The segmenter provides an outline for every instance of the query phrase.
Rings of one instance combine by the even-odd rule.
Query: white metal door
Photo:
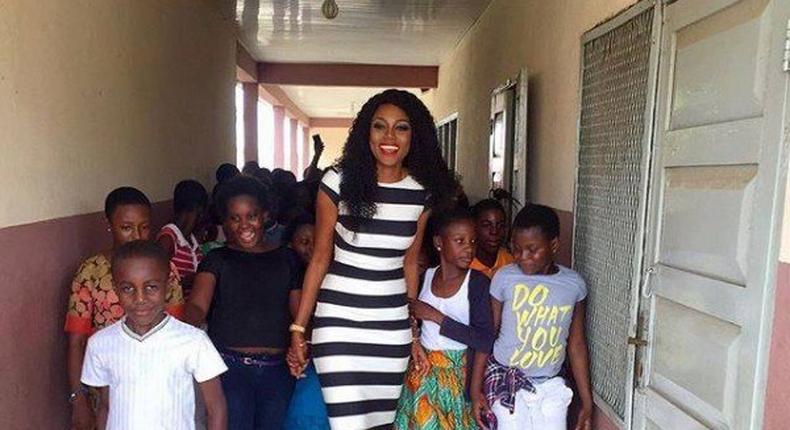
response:
[[[638,429],[758,429],[761,423],[768,336],[766,322],[769,270],[775,257],[775,223],[778,156],[781,144],[786,85],[782,64],[789,0],[681,0],[665,6],[658,96],[655,150],[653,161],[642,302],[640,309],[648,345],[640,351],[637,372],[641,374],[634,398],[634,426]]]

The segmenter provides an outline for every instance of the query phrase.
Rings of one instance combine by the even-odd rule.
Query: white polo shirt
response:
[[[143,336],[136,335],[125,324],[125,318],[99,331],[89,338],[82,370],[81,382],[89,386],[100,387],[109,386],[110,403],[107,430],[195,430],[195,393],[193,381],[204,382],[219,375],[228,369],[206,333],[167,315],[163,321]]]

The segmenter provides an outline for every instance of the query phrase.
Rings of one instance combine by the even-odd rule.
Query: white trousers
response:
[[[537,392],[533,393],[523,390],[516,393],[515,404],[515,409],[513,414],[498,402],[490,408],[497,418],[497,430],[566,430],[566,421],[567,411],[573,396],[572,390],[566,386],[562,377],[555,377],[535,386]]]

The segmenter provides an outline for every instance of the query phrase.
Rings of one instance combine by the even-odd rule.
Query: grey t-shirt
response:
[[[525,275],[516,263],[502,267],[493,277],[490,288],[490,293],[493,298],[503,303],[501,327],[493,349],[494,358],[501,364],[522,369],[528,377],[553,377],[558,374],[565,358],[570,326],[575,305],[586,297],[587,291],[584,280],[574,271],[566,267],[558,265],[559,271],[551,275]]]

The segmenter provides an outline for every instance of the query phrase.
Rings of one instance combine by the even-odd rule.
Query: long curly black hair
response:
[[[380,105],[389,104],[397,106],[407,114],[412,128],[412,138],[409,152],[403,162],[403,166],[413,178],[425,188],[429,195],[428,206],[437,209],[449,206],[453,198],[457,196],[460,188],[457,178],[448,168],[442,156],[432,115],[424,104],[414,95],[406,91],[389,89],[372,97],[364,104],[353,123],[341,157],[335,165],[341,171],[340,198],[346,205],[351,216],[370,219],[376,212],[375,197],[377,185],[377,173],[375,157],[370,149],[369,142],[371,123],[375,112]]]

